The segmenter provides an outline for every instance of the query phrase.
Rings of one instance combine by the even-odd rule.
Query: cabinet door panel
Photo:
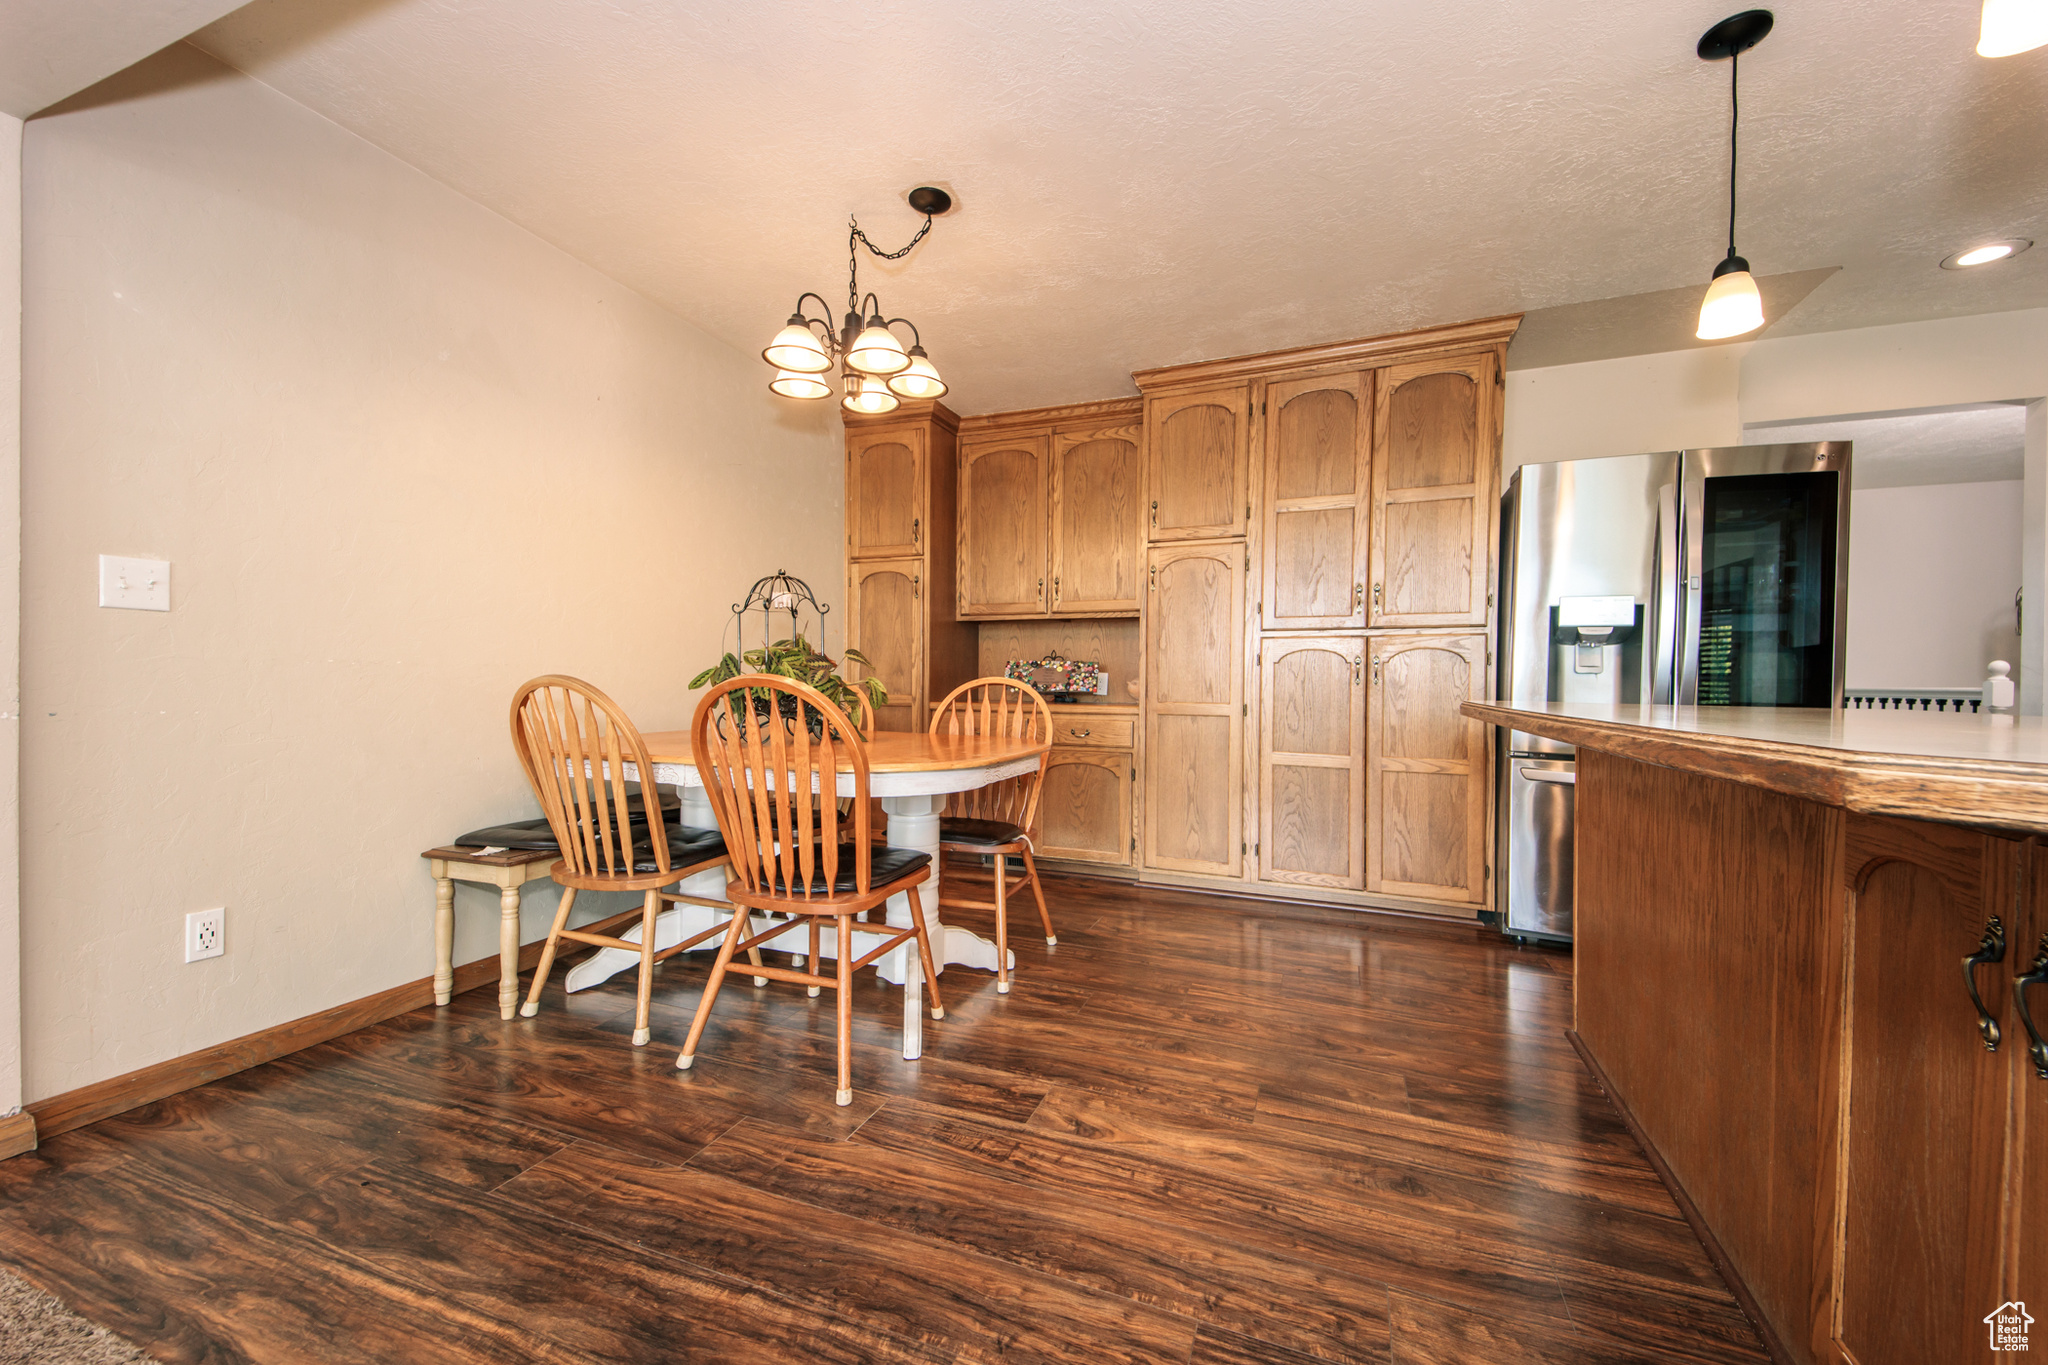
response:
[[[1246,532],[1248,505],[1247,386],[1240,385],[1148,400],[1146,412],[1148,538],[1154,542],[1241,536]]]
[[[1352,636],[1302,640],[1266,640],[1261,648],[1260,802],[1259,874],[1262,880],[1357,889],[1365,885],[1365,766],[1364,637]]]
[[[1265,398],[1264,486],[1261,621],[1266,629],[1358,627],[1365,625],[1364,584],[1368,571],[1371,405],[1371,373],[1353,373],[1269,384]]]
[[[1150,560],[1146,609],[1145,768],[1145,865],[1166,870],[1238,875],[1243,865],[1242,709],[1244,704],[1244,548],[1239,544],[1153,549]]]
[[[1997,1242],[2009,1055],[1986,1050],[1958,962],[1977,949],[1991,916],[2012,934],[2017,846],[1992,836],[1951,826],[1850,815],[1847,823],[1851,958],[1841,1237],[1840,1340],[1862,1365],[1991,1360],[1983,1317],[2003,1301]],[[2007,962],[1977,969],[1978,988],[1993,1015],[2002,1012],[2016,944],[2007,943]]]
[[[1036,437],[961,445],[959,493],[961,501],[959,612],[960,617],[1009,616],[1043,613],[1046,609],[1047,472],[1049,437]]]
[[[1051,751],[1040,798],[1038,850],[1042,856],[1121,865],[1130,864],[1133,840],[1133,757],[1130,753],[1056,748]]]
[[[923,502],[926,433],[920,429],[860,433],[849,438],[846,492],[850,558],[858,559],[911,557],[923,554],[925,508]]]
[[[2048,1324],[2040,1305],[2048,1305],[2048,1082],[2027,1052],[2030,1039],[2015,1008],[2008,1011],[2014,1112],[2014,1150],[2007,1162],[2010,1204],[2014,1211],[2013,1268],[2005,1298],[2025,1302]],[[2015,942],[2008,964],[2008,975],[2016,977],[2048,965],[2048,849],[2037,839],[2030,848],[2027,883],[2030,914],[2025,929]],[[2035,1027],[2048,1036],[2048,982],[2026,986],[2026,1001]],[[2033,1330],[2039,1334],[2048,1328],[2038,1324]]]
[[[1491,540],[1498,469],[1496,358],[1490,354],[1387,368],[1380,373],[1372,466],[1374,515],[1371,554],[1371,623],[1383,626],[1483,624],[1487,621]]]
[[[1484,636],[1382,637],[1371,641],[1371,709],[1367,769],[1369,888],[1381,892],[1468,905],[1484,903],[1490,736],[1486,727],[1459,714],[1460,703],[1486,694]]]
[[[923,730],[924,616],[922,560],[868,561],[854,566],[850,576],[851,597],[847,643],[871,660],[871,670],[849,662],[846,668],[848,677],[876,676],[888,690],[888,702],[876,708],[876,729],[895,731]]]
[[[1140,602],[1143,564],[1142,471],[1139,447],[1140,427],[1128,426],[1056,434],[1054,441],[1052,538],[1053,613],[1137,612]]]

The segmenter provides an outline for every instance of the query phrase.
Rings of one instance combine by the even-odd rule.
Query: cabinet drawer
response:
[[[1134,721],[1127,717],[1065,717],[1056,715],[1053,720],[1052,742],[1055,747],[1074,746],[1104,748],[1130,749],[1134,747]]]

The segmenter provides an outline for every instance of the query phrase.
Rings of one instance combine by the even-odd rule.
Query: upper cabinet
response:
[[[1373,412],[1373,372],[1361,370],[1323,376],[1270,382],[1263,397],[1263,475],[1260,624],[1266,630],[1356,628],[1366,626]]]
[[[1148,489],[1147,534],[1152,542],[1244,537],[1249,520],[1248,449],[1249,385],[1240,383],[1147,398],[1145,421],[1147,440],[1146,484]]]
[[[1139,610],[1143,578],[1141,426],[1135,422],[1061,430],[1053,438],[1051,536],[1052,610],[1054,614],[1111,613],[1135,614]]]
[[[1044,613],[1048,604],[1047,492],[1049,483],[1050,437],[1044,434],[963,440],[960,447],[960,527],[959,617],[1011,617]]]
[[[1499,372],[1497,355],[1492,352],[1388,367],[1379,373],[1372,467],[1372,521],[1368,625],[1392,627],[1486,624],[1491,598],[1491,554],[1499,463]]]
[[[966,419],[961,437],[959,463],[958,615],[961,620],[1137,615],[1142,598],[1144,480],[1139,399]]]
[[[922,555],[927,531],[926,480],[928,433],[920,427],[897,426],[873,430],[849,430],[846,481],[848,549],[850,559],[902,558]]]

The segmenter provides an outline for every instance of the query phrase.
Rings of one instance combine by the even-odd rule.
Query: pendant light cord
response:
[[[1730,200],[1728,246],[1728,256],[1735,257],[1737,134],[1739,118],[1739,52],[1731,54],[1731,120],[1730,143]]]

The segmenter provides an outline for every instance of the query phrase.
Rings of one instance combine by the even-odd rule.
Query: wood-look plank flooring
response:
[[[83,1129],[0,1165],[0,1260],[164,1360],[194,1362],[867,1362],[1022,1361],[1198,1365],[1670,1361],[1748,1365],[1769,1359],[1664,1189],[1563,1036],[1571,1017],[1570,958],[1473,929],[1049,876],[1058,947],[1018,934],[1015,992],[999,997],[990,974],[955,968],[942,978],[948,1017],[928,1024],[922,1061],[900,1059],[900,995],[868,974],[856,990],[855,1104],[833,1105],[834,1003],[786,986],[729,985],[690,1073],[672,1066],[707,972],[703,958],[677,958],[657,973],[653,1046],[632,1049],[633,974],[572,998],[551,988],[536,1019],[500,1022],[492,986]]]

